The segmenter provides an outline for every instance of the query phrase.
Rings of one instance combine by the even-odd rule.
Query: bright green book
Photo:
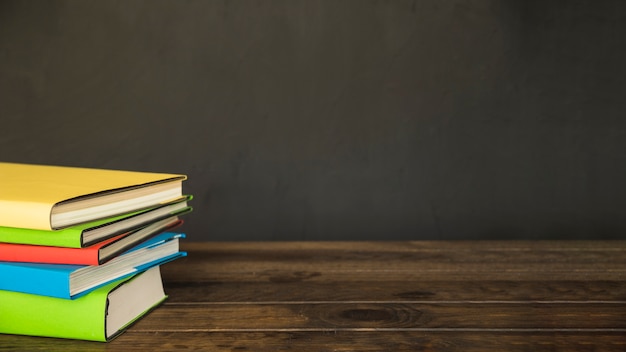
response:
[[[150,209],[112,217],[78,225],[59,230],[45,230],[26,228],[4,227],[0,225],[0,242],[34,245],[75,248],[82,248],[121,234],[140,228],[156,221],[164,219],[174,215],[181,215],[192,210],[186,202],[191,200],[191,196],[186,196]]]
[[[141,274],[111,283],[75,300],[71,300],[0,290],[0,333],[98,341],[108,341],[119,335],[127,328],[157,306],[167,298],[164,291],[159,267],[157,266]]]

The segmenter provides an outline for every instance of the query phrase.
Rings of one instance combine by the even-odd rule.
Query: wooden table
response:
[[[0,350],[51,351],[157,351],[172,350],[243,351],[528,351],[626,351],[626,242],[336,242],[182,243],[189,257],[163,266],[163,273],[169,300],[111,343],[102,343],[5,335],[0,337]]]

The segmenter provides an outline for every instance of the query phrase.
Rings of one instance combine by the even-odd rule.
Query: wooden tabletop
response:
[[[344,242],[182,243],[189,257],[165,265],[162,270],[169,300],[112,342],[106,343],[0,335],[0,350],[91,351],[162,351],[166,350],[223,351],[518,351],[626,351],[626,242],[490,242]]]

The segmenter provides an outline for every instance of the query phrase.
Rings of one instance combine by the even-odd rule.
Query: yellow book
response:
[[[49,230],[55,230],[86,222],[148,208],[182,197],[182,181],[186,179],[186,175],[72,167],[10,163],[0,163],[0,226]]]

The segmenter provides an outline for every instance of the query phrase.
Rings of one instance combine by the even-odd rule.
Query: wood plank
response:
[[[431,243],[413,242],[406,244],[386,243],[279,243],[274,246],[262,243],[256,244],[245,243],[238,246],[234,244],[189,243],[183,246],[189,253],[189,257],[167,265],[164,274],[165,280],[192,281],[196,280],[266,282],[295,279],[314,281],[351,281],[374,280],[383,282],[405,280],[435,280],[445,276],[446,280],[488,279],[493,280],[624,280],[626,276],[626,242],[617,242],[600,245],[594,242],[567,243],[517,242],[506,245],[501,242],[442,243],[438,247]]]
[[[556,241],[549,240],[543,241],[538,240],[522,241],[492,241],[488,240],[480,241],[385,241],[268,241],[256,242],[252,241],[240,242],[197,242],[186,240],[181,244],[184,249],[206,251],[233,253],[239,252],[286,251],[314,250],[348,252],[353,251],[360,252],[381,251],[404,252],[426,251],[443,252],[456,252],[482,250],[529,251],[535,252],[545,250],[554,251],[599,251],[606,252],[626,250],[626,241],[620,240],[590,241],[586,240]]]
[[[223,332],[145,332],[132,329],[110,343],[103,343],[5,335],[0,337],[0,351],[98,352],[103,351],[179,351],[183,350],[210,351],[274,351],[287,350],[312,352],[321,351],[392,351],[396,352],[439,351],[487,352],[492,351],[532,351],[536,352],[551,351],[594,351],[621,352],[626,349],[626,335],[620,332],[605,332],[583,331],[568,332],[558,331],[539,332],[535,331],[515,332],[491,331],[456,331],[394,332],[384,331],[375,333],[346,331],[328,332],[247,332],[243,333]]]
[[[150,318],[139,321],[135,330],[159,332],[175,332],[194,331],[211,332],[265,330],[307,331],[364,330],[373,331],[384,329],[396,330],[447,329],[589,329],[621,330],[626,334],[626,305],[622,302],[613,304],[563,303],[497,303],[489,304],[460,302],[456,304],[446,303],[437,304],[415,303],[339,303],[305,303],[283,304],[278,303],[262,304],[210,304],[178,303],[166,304],[152,312]]]
[[[609,302],[616,301],[626,301],[626,284],[622,281],[541,281],[487,280],[448,281],[444,278],[436,281],[420,280],[386,281],[382,284],[378,281],[352,281],[348,282],[334,281],[308,281],[308,277],[289,272],[280,272],[266,282],[230,281],[180,281],[171,278],[164,283],[171,303],[186,302],[306,302],[325,301],[342,302],[367,301],[390,302],[417,301],[433,302],[442,301],[476,301],[480,302],[495,301],[543,301]]]

